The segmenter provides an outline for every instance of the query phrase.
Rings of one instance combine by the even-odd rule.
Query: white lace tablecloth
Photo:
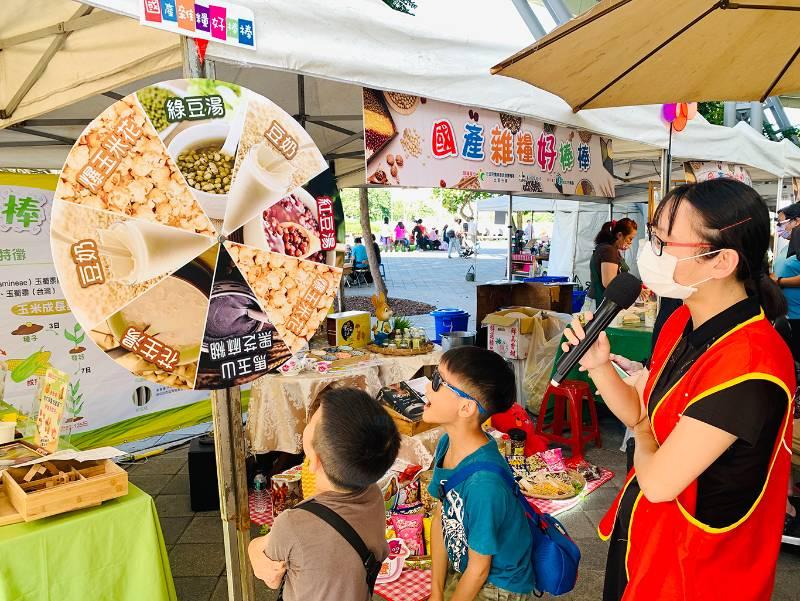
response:
[[[246,430],[252,452],[259,453],[278,451],[296,454],[302,452],[302,433],[309,417],[309,411],[319,393],[330,386],[354,386],[365,390],[374,397],[382,387],[412,378],[421,368],[438,365],[442,352],[438,347],[432,353],[408,357],[381,357],[364,367],[355,367],[343,372],[320,374],[304,373],[296,376],[268,375],[253,381],[248,411],[249,415]]]

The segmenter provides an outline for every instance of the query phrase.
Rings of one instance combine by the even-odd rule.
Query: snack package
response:
[[[420,501],[415,503],[407,504],[396,504],[393,513],[402,515],[417,514],[417,513],[424,514],[424,506]]]
[[[423,522],[424,516],[421,514],[414,514],[410,515],[395,515],[391,516],[391,521],[397,535],[400,538],[406,543],[412,555],[419,556],[424,554],[424,529]]]
[[[425,546],[425,554],[430,556],[431,552],[431,535],[432,519],[429,517],[424,517],[423,520],[423,526]]]
[[[401,506],[414,504],[420,502],[420,484],[419,480],[416,476],[421,472],[422,468],[418,465],[409,465],[398,476],[399,489],[397,502],[397,506]]]
[[[562,472],[566,470],[566,467],[564,463],[561,448],[554,448],[540,453],[541,457],[545,463],[548,471],[551,472]]]
[[[601,472],[600,468],[584,460],[578,463],[573,468],[584,477],[587,482],[597,480],[601,478]]]
[[[430,515],[438,502],[438,500],[432,497],[428,491],[428,487],[432,478],[433,470],[427,470],[420,473],[419,477],[420,493],[420,498],[423,504],[424,510],[426,515]]]

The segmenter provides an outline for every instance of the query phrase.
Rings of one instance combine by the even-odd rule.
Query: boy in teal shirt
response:
[[[532,541],[528,520],[513,492],[498,474],[479,471],[441,497],[440,483],[461,468],[473,462],[493,462],[508,468],[494,441],[481,429],[481,424],[494,414],[508,410],[514,404],[515,384],[513,372],[504,359],[495,353],[481,348],[468,346],[455,348],[445,353],[426,393],[427,403],[423,415],[424,422],[440,425],[446,430],[436,449],[434,471],[429,490],[430,494],[441,501],[433,517],[431,541],[432,571],[432,601],[526,601],[533,598],[535,579],[531,561]]]

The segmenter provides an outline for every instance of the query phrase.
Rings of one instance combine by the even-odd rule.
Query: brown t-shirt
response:
[[[370,601],[366,579],[366,572],[357,553],[339,533],[315,515],[300,509],[286,510],[276,518],[264,553],[271,559],[286,562],[287,569],[284,596],[285,601]],[[337,513],[351,525],[380,562],[388,556],[388,548],[385,538],[385,509],[383,495],[375,484],[362,491],[349,493],[323,492],[313,498]]]

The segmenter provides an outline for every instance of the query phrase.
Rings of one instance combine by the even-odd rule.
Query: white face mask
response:
[[[718,253],[722,250],[712,251],[680,259],[663,251],[661,256],[657,256],[654,251],[651,242],[647,241],[641,245],[637,262],[639,273],[644,284],[658,296],[682,300],[686,299],[697,291],[697,286],[710,280],[710,277],[700,281],[690,286],[686,286],[678,283],[674,279],[674,273],[678,262]]]

